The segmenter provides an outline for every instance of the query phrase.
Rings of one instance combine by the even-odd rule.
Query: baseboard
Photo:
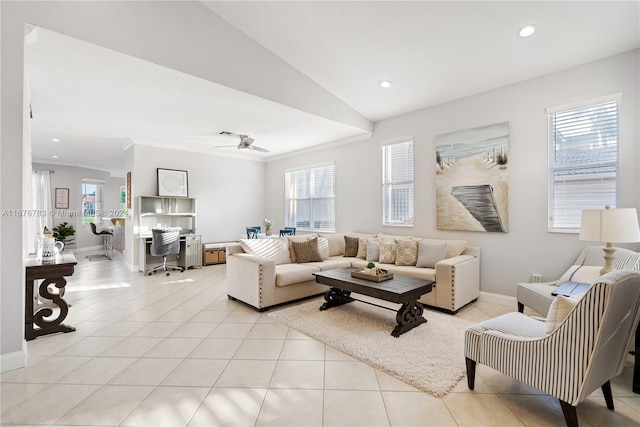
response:
[[[481,291],[478,300],[483,302],[487,302],[504,306],[516,308],[517,306],[517,302],[516,297],[486,292]]]
[[[0,355],[0,372],[4,373],[15,369],[24,368],[26,365],[26,341],[24,341],[22,350],[20,351]]]

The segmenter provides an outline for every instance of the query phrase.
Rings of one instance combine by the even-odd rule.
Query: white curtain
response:
[[[30,252],[35,252],[37,248],[37,243],[38,237],[42,232],[45,226],[52,232],[53,224],[53,214],[52,191],[51,186],[50,171],[38,170],[34,169],[32,173],[32,203],[33,215],[27,217],[32,220],[28,229],[32,235],[29,239],[33,246],[31,247]]]

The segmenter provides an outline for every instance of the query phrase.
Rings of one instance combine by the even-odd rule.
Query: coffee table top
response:
[[[361,270],[357,268],[345,268],[322,271],[315,273],[316,278],[316,282],[340,289],[359,293],[392,302],[403,303],[415,299],[431,291],[435,282],[430,280],[425,280],[402,275],[394,273],[394,278],[380,282],[369,281],[364,279],[356,278],[351,276],[351,271]]]

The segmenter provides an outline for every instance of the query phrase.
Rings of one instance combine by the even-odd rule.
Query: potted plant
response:
[[[265,229],[265,233],[268,237],[271,233],[271,230],[273,223],[270,219],[264,219],[263,224],[263,225]]]
[[[73,226],[68,224],[67,222],[64,222],[53,228],[53,236],[56,241],[60,241],[65,244],[65,246],[72,243],[74,238],[70,237],[75,235],[75,230]]]

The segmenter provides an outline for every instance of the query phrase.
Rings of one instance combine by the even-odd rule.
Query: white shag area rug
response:
[[[429,321],[396,338],[390,335],[396,324],[395,312],[356,301],[324,311],[318,310],[324,300],[317,299],[309,302],[272,312],[268,316],[306,335],[324,343],[389,374],[419,389],[438,397],[446,395],[466,373],[464,358],[464,329],[474,323],[454,316],[425,309],[423,316]]]

